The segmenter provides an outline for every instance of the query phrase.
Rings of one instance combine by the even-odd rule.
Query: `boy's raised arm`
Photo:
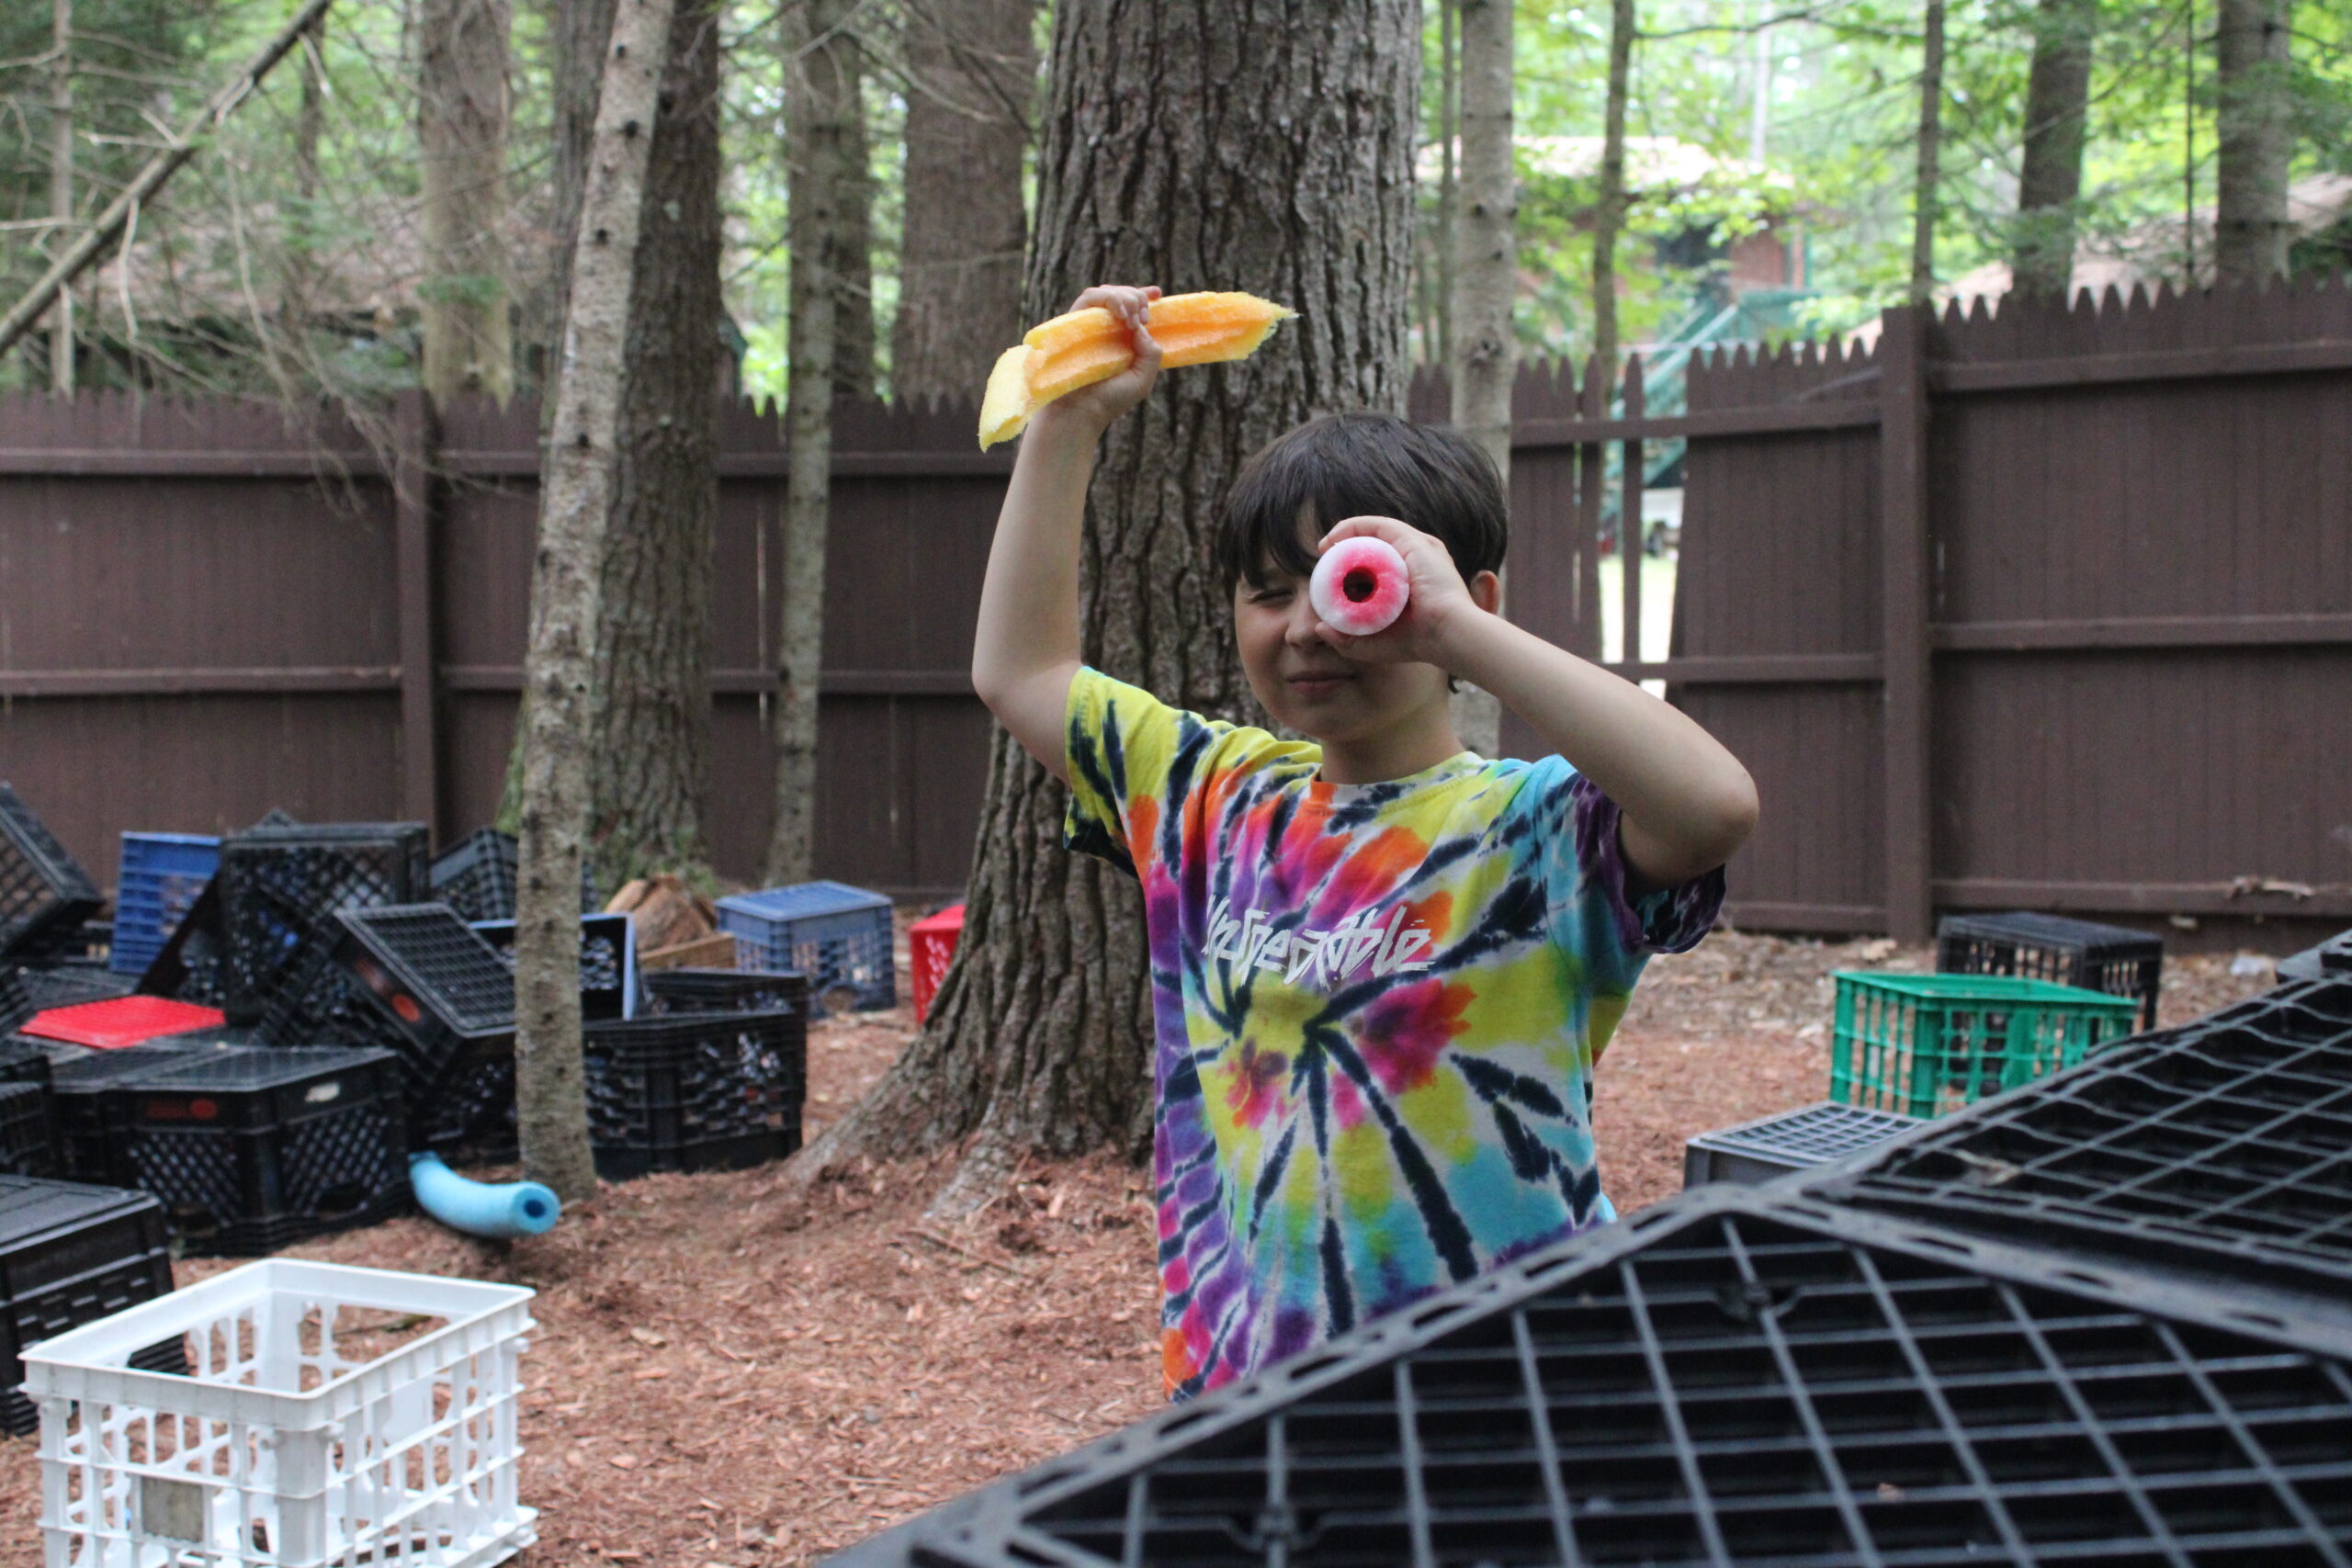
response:
[[[1160,351],[1145,328],[1144,308],[1161,292],[1156,288],[1094,288],[1080,295],[1072,309],[1102,306],[1126,322],[1137,351],[1135,364],[1118,375],[1065,396],[1039,410],[1024,433],[990,550],[978,613],[972,667],[974,689],[1012,735],[1056,777],[1067,782],[1066,712],[1070,683],[1080,666],[1079,554],[1087,489],[1100,436],[1111,422],[1147,395],[1159,367]]]

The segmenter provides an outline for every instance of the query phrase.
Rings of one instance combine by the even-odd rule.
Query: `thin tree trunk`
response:
[[[1461,25],[1457,85],[1461,141],[1449,361],[1453,423],[1486,449],[1508,489],[1510,468],[1510,412],[1516,361],[1513,311],[1517,288],[1515,230],[1516,186],[1512,152],[1513,0],[1455,0]],[[1464,746],[1487,757],[1499,753],[1501,707],[1489,693],[1458,682],[1451,707],[1454,728]]]
[[[839,8],[831,43],[821,52],[815,68],[833,77],[824,91],[841,107],[839,163],[835,178],[835,213],[827,265],[835,285],[833,378],[836,398],[864,401],[876,396],[876,370],[873,283],[873,216],[875,186],[871,170],[871,146],[864,107],[865,48],[855,28],[860,7],[854,5]]]
[[[1627,211],[1625,167],[1625,122],[1629,93],[1631,54],[1637,25],[1634,0],[1613,0],[1604,109],[1604,140],[1596,207],[1591,277],[1594,319],[1593,353],[1602,370],[1604,397],[1616,385],[1620,347],[1615,254]]]
[[[73,0],[53,0],[53,57],[51,63],[51,158],[49,173],[50,210],[55,244],[62,250],[69,243],[74,211],[74,98],[72,64]],[[71,288],[60,291],[54,311],[50,345],[51,393],[62,397],[72,397],[75,385],[75,352],[74,298]]]
[[[1057,314],[1085,285],[1103,279],[1250,290],[1302,312],[1248,364],[1172,373],[1108,434],[1091,486],[1082,561],[1081,645],[1090,662],[1195,711],[1243,719],[1255,712],[1235,651],[1228,596],[1205,570],[1207,529],[1242,459],[1318,411],[1366,407],[1401,412],[1408,388],[1419,41],[1418,7],[1407,0],[1303,0],[1278,28],[1258,25],[1244,8],[1187,6],[1173,0],[1103,0],[1057,8],[1024,316]],[[935,1208],[965,1213],[995,1191],[1023,1149],[1142,1148],[1151,1122],[1151,1036],[1143,916],[1133,880],[1059,847],[1066,792],[1000,731],[980,818],[961,943],[922,1035],[862,1105],[802,1156],[802,1180],[862,1150],[903,1155],[975,1139]]]
[[[585,1114],[578,964],[578,893],[590,804],[590,705],[603,565],[614,491],[639,219],[672,8],[670,0],[622,0],[606,51],[574,255],[543,480],[526,665],[526,706],[516,939],[517,1106],[524,1170],[571,1202],[594,1195],[595,1181]]]
[[[444,405],[465,391],[485,392],[503,404],[513,392],[513,357],[505,245],[507,91],[511,6],[508,0],[422,0],[418,107],[424,274],[419,289],[424,339],[422,382],[434,402]]]
[[[2288,202],[2289,174],[2294,142],[2289,0],[2218,0],[2216,51],[2218,121],[2216,270],[2222,283],[2254,283],[2286,275],[2291,231]]]
[[[2022,166],[2013,256],[2014,285],[2024,297],[2064,300],[2070,286],[2075,241],[2075,207],[2080,192],[2090,78],[2098,18],[2097,0],[2041,0],[2026,98]]]
[[[705,816],[709,773],[711,601],[718,491],[717,443],[720,378],[720,6],[718,0],[676,0],[662,86],[662,112],[654,129],[636,259],[617,476],[604,575],[591,725],[592,795],[590,852],[599,886],[609,890],[653,870],[707,874]]]
[[[764,874],[772,886],[807,881],[812,876],[816,757],[830,483],[831,437],[843,291],[831,265],[838,255],[843,197],[863,110],[849,96],[855,76],[842,67],[836,51],[854,0],[804,0],[799,35],[786,34],[794,63],[786,85],[791,270],[788,297],[787,478],[784,530],[784,584],[779,616],[779,687],[774,711],[775,739],[775,809]]]
[[[300,42],[303,57],[293,151],[294,172],[298,203],[292,219],[284,315],[287,329],[299,333],[308,328],[317,272],[313,254],[320,231],[317,216],[320,174],[320,146],[323,131],[325,84],[323,73],[324,19],[322,16],[303,33]]]
[[[1909,297],[1920,304],[1931,299],[1935,283],[1934,242],[1939,206],[1941,98],[1945,47],[1945,0],[1927,0],[1920,86],[1915,178],[1914,229]]]
[[[976,399],[996,355],[1021,337],[1022,254],[1027,228],[1022,184],[1035,75],[1032,0],[930,0],[909,7],[904,46],[909,84],[905,128],[904,213],[898,308],[890,340],[893,400],[900,403]]]
[[[1437,314],[1436,362],[1451,374],[1453,367],[1453,295],[1458,243],[1460,124],[1458,39],[1459,0],[1437,0],[1441,9],[1441,82],[1440,127],[1442,155],[1439,203],[1438,274],[1435,306]]]
[[[604,50],[611,35],[616,0],[549,0],[545,8],[551,57],[548,216],[555,242],[537,317],[536,346],[544,379],[542,422],[552,413],[554,370],[559,354],[558,338],[568,299],[570,268],[598,101]]]

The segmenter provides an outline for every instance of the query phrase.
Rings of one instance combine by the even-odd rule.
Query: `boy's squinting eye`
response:
[[[1289,585],[1270,585],[1251,590],[1248,596],[1250,604],[1263,605],[1285,603],[1295,597],[1295,590]]]

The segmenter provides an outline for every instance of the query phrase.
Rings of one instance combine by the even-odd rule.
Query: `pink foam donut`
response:
[[[1310,605],[1321,620],[1342,633],[1358,637],[1374,634],[1393,624],[1406,608],[1409,591],[1408,568],[1400,553],[1382,539],[1369,536],[1354,536],[1329,547],[1320,557],[1309,582]]]

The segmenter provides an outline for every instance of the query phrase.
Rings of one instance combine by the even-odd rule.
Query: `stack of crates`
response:
[[[793,972],[808,976],[813,1016],[824,1017],[824,999],[836,992],[847,992],[854,1010],[881,1010],[897,1006],[892,905],[885,896],[834,882],[819,881],[720,898],[717,904],[720,931],[735,936],[739,967],[774,973]]]
[[[21,1436],[36,1430],[39,1412],[22,1390],[24,1348],[172,1291],[169,1244],[160,1207],[153,1198],[137,1192],[0,1174],[0,1430]],[[182,1342],[177,1334],[159,1334],[154,1343],[127,1348],[130,1368],[169,1373],[186,1371]]]
[[[2014,911],[1996,914],[1947,916],[1939,924],[1937,966],[1939,973],[2021,976],[2132,998],[2140,1003],[2139,1028],[2151,1030],[2156,1026],[2163,954],[2162,939],[2131,930],[2042,913]]]
[[[123,832],[107,967],[119,974],[142,976],[211,882],[220,861],[220,839],[209,835]]]
[[[84,923],[100,908],[103,897],[88,874],[8,784],[0,782],[0,957],[42,958],[79,945]]]
[[[624,1179],[653,1172],[740,1168],[786,1157],[799,1148],[806,1089],[806,988],[786,986],[786,1005],[760,1010],[674,1010],[655,1017],[590,1023],[583,1033],[590,1129],[598,1171],[610,1179]],[[763,976],[773,984],[791,977]]]
[[[1918,975],[1835,971],[1836,995],[1830,1097],[1833,1101],[1923,1118],[1945,1115],[1973,1102],[2075,1065],[2095,1050],[2132,1033],[2139,1001],[2035,979],[1971,975]]]

